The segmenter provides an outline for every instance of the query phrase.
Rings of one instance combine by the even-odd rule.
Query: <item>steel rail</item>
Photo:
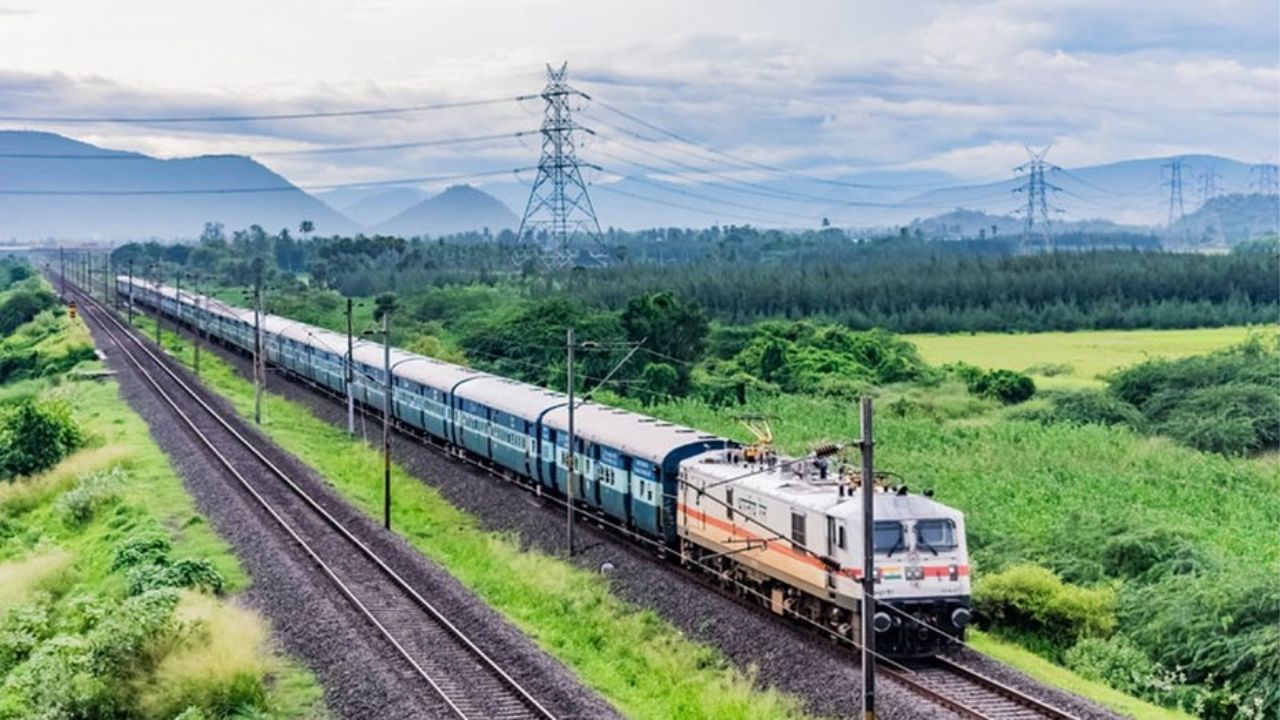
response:
[[[478,717],[467,714],[368,607],[326,562],[217,447],[152,374],[107,324],[114,325],[213,419],[323,520],[377,567],[395,586],[452,636],[517,696],[538,717],[553,720],[557,717],[541,704],[491,657],[482,650],[440,611],[424,598],[371,549],[321,506],[282,470],[265,456],[251,441],[238,431],[136,336],[136,330],[119,320],[109,309],[104,309],[99,301],[73,285],[73,293],[86,300],[82,309],[93,316],[103,330],[116,344],[130,362],[198,439],[335,584],[340,591],[399,653],[458,717],[468,720],[478,720]]]
[[[1009,709],[1024,710],[1046,720],[1078,720],[1074,715],[1054,707],[1018,690],[941,656],[930,659],[935,666],[967,681],[970,685],[1002,697],[1015,706],[994,709],[995,715],[990,715],[937,687],[933,687],[918,673],[906,664],[887,658],[877,670],[918,695],[963,717],[975,720],[993,720],[1006,717]],[[540,492],[540,486],[532,486],[516,481],[509,471],[497,469],[449,444],[428,435],[394,417],[391,425],[400,433],[487,473],[495,478],[515,485],[556,506],[563,506],[566,501],[553,495]],[[575,512],[585,520],[612,534],[653,546],[660,554],[669,555],[665,546],[596,514],[575,507]],[[722,587],[714,570],[695,562],[697,572],[689,574],[701,585],[747,608],[767,613],[749,599]],[[336,401],[345,398],[330,389],[275,363],[270,363],[278,373]],[[843,647],[858,647],[848,639],[822,626],[799,623],[792,627],[808,634],[837,641]],[[367,417],[381,417],[358,403],[356,410]],[[222,343],[231,352],[244,352],[239,348]]]

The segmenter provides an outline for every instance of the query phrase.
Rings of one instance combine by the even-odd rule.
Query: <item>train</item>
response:
[[[859,643],[863,546],[861,492],[874,492],[875,612],[873,620],[877,651],[893,658],[935,655],[963,638],[970,616],[970,574],[963,513],[923,494],[863,481],[858,471],[819,456],[785,458],[766,443],[747,444],[593,401],[575,402],[573,503],[581,510],[661,548],[664,554],[780,615],[801,619]],[[264,312],[258,322],[263,360],[301,379],[382,413],[387,385],[384,367],[391,367],[391,413],[398,426],[425,437],[546,495],[568,498],[568,397],[563,393],[366,340],[346,335]],[[254,352],[255,312],[148,280],[121,276],[115,279],[119,298],[173,319],[235,350]],[[348,389],[348,346],[352,381]]]

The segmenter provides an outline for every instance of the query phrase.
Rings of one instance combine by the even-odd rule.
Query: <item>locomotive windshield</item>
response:
[[[895,521],[874,522],[874,552],[890,555],[906,548],[902,525]]]
[[[915,526],[916,544],[918,550],[925,550],[932,551],[936,556],[940,551],[953,550],[957,545],[955,527],[954,522],[948,519],[919,520]]]

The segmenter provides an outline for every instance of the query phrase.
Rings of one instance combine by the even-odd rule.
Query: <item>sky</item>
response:
[[[703,163],[687,146],[610,111],[613,107],[738,158],[827,177],[901,177],[920,183],[1002,178],[1026,158],[1026,146],[1052,145],[1049,160],[1067,167],[1182,153],[1214,153],[1249,162],[1275,161],[1280,151],[1280,4],[1272,0],[999,0],[987,2],[804,0],[662,0],[630,1],[404,0],[181,0],[0,0],[0,115],[73,117],[254,114],[405,106],[536,94],[544,83],[545,63],[568,61],[570,82],[593,98],[576,100],[577,120],[597,133],[584,139],[581,155],[603,169],[592,172],[595,182],[638,171],[657,154]],[[105,146],[168,157],[215,153],[257,153],[508,134],[492,141],[403,150],[260,158],[292,181],[306,185],[510,170],[537,164],[537,138],[512,136],[538,127],[543,107],[539,99],[380,117],[194,124],[1,122],[0,127],[50,130]],[[704,176],[678,172],[692,186]]]

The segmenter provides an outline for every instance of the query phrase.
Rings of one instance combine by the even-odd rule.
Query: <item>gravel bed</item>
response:
[[[425,718],[453,716],[423,683],[292,540],[288,539],[269,516],[180,424],[166,405],[116,350],[110,338],[97,331],[95,336],[117,374],[124,398],[149,423],[151,435],[170,456],[201,511],[211,521],[215,530],[230,543],[254,582],[245,594],[247,602],[268,617],[276,636],[287,651],[303,660],[315,672],[325,689],[327,706],[338,716],[352,718]],[[402,577],[426,597],[552,711],[564,718],[617,718],[616,712],[485,604],[477,600],[451,576],[398,537],[389,535],[341,499],[308,467],[258,435],[267,456],[380,555]],[[226,417],[235,418],[235,412],[219,398],[203,393]],[[242,448],[223,447],[228,455],[248,452]],[[241,433],[258,434],[239,422]]]
[[[597,571],[606,561],[614,566],[608,577],[615,594],[635,604],[655,611],[693,639],[716,648],[738,667],[754,674],[758,684],[801,697],[814,714],[847,718],[861,714],[860,663],[832,644],[707,589],[680,567],[658,558],[652,550],[578,522],[576,564]],[[565,543],[564,508],[541,500],[526,490],[428,446],[411,437],[393,433],[392,458],[414,476],[439,490],[452,504],[478,517],[486,529],[515,533],[526,546],[563,556]],[[963,651],[955,658],[1000,681],[1087,720],[1121,717],[1093,703],[1043,684],[1011,668],[979,654]],[[949,718],[955,716],[885,677],[877,685],[877,716],[891,720],[921,718]],[[269,390],[309,407],[316,415],[341,428],[346,426],[346,406],[272,369],[268,381]],[[251,362],[241,354],[216,345],[214,350],[246,379],[251,378]],[[380,418],[362,418],[357,414],[356,433],[380,442]]]

